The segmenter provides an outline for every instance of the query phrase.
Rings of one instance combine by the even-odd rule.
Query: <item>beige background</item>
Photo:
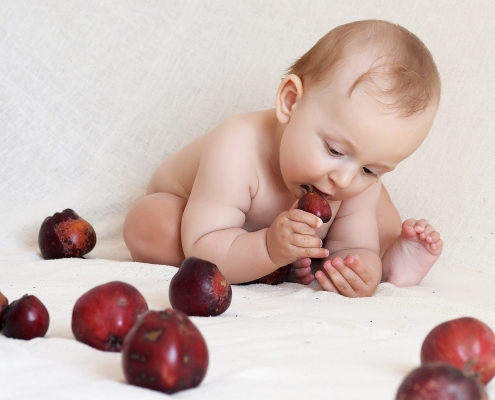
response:
[[[437,322],[467,314],[479,317],[494,327],[495,180],[493,176],[495,83],[495,3],[488,1],[373,0],[327,1],[143,1],[133,0],[35,1],[3,0],[0,4],[0,224],[0,289],[11,301],[28,291],[43,298],[53,318],[47,339],[21,343],[0,337],[0,398],[114,398],[157,398],[158,394],[124,385],[118,355],[101,354],[74,341],[69,326],[72,303],[87,289],[105,281],[119,279],[137,285],[154,309],[168,307],[167,286],[175,268],[132,263],[121,237],[122,222],[129,207],[143,194],[151,173],[166,156],[230,116],[241,112],[272,107],[276,89],[285,69],[331,28],[353,20],[375,18],[397,22],[414,32],[430,47],[442,75],[443,93],[439,113],[430,135],[417,153],[384,179],[403,217],[428,218],[441,233],[446,243],[441,261],[419,287],[404,290],[382,283],[372,299],[351,300],[298,285],[235,287],[233,305],[221,318],[193,320],[205,334],[211,353],[210,369],[202,387],[179,394],[180,399],[231,396],[238,398],[312,398],[391,399],[404,375],[417,365],[421,339]],[[43,218],[69,206],[94,225],[99,242],[87,260],[42,261],[37,245],[38,230]],[[40,385],[32,387],[20,379],[26,375]],[[495,396],[493,382],[487,388]]]

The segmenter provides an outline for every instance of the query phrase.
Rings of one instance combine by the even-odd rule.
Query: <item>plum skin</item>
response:
[[[59,213],[55,213],[52,217],[46,217],[41,226],[38,237],[38,244],[42,255],[44,259],[74,258],[79,258],[93,250],[96,244],[96,234],[92,226],[71,209],[66,209]]]
[[[292,264],[288,264],[277,269],[271,273],[264,276],[260,278],[248,282],[242,283],[242,285],[253,284],[259,284],[278,285],[282,283],[286,282],[289,277],[292,268]]]
[[[0,292],[0,332],[2,329],[3,324],[2,321],[3,318],[2,318],[4,310],[5,310],[9,303],[7,298]]]
[[[3,332],[6,337],[25,340],[30,340],[39,337],[44,337],[49,327],[50,318],[47,310],[43,303],[35,296],[26,294],[19,299],[14,301],[5,308],[2,314],[2,326]]]
[[[221,314],[229,308],[232,298],[232,290],[231,285],[215,264],[203,259],[195,257],[189,257],[184,260],[176,273],[171,279],[169,287],[169,298],[172,308],[181,311],[190,316],[216,316]]]
[[[170,309],[162,311],[154,311],[150,310],[143,314],[125,338],[122,351],[122,366],[127,383],[170,394],[178,391],[195,387],[199,385],[205,377],[209,362],[208,348],[204,339],[200,332],[183,312]]]
[[[148,310],[147,302],[140,292],[132,285],[119,281],[112,281],[92,288],[79,297],[73,308],[71,327],[76,340],[99,350],[113,352],[121,352],[122,342],[141,314]]]
[[[433,328],[425,338],[422,345],[420,354],[422,364],[435,361],[444,362],[463,370],[479,379],[481,383],[486,384],[492,379],[495,374],[495,336],[490,328],[482,322],[472,317],[462,317],[442,323]]]
[[[397,391],[395,400],[449,400],[453,399],[460,400],[489,400],[483,385],[475,378],[456,368],[446,363],[437,362],[424,364],[410,372],[404,379]]]
[[[313,214],[321,219],[324,224],[330,221],[332,217],[332,211],[330,206],[324,197],[312,190],[311,186],[305,185],[301,186],[308,192],[298,200],[298,209],[308,212]]]

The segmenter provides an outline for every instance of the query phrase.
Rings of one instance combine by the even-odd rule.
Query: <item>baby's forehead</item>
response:
[[[350,96],[359,84],[368,84],[370,90],[378,90],[370,79],[362,79],[372,71],[376,71],[376,75],[375,80],[382,80],[382,86],[387,86],[386,70],[388,65],[393,62],[392,56],[384,51],[380,52],[373,49],[369,49],[366,51],[349,53],[338,62],[331,71],[327,71],[327,76],[319,82],[314,84],[320,89],[336,92]],[[383,78],[378,78],[379,74]]]
[[[439,95],[415,70],[404,65],[397,61],[395,56],[385,49],[378,48],[363,52],[350,54],[342,60],[329,77],[326,82],[330,90],[337,91],[341,94],[351,97],[356,90],[363,90],[378,105],[382,112],[389,114],[395,114],[407,117],[421,112],[431,104],[438,105]]]
[[[330,72],[331,75],[330,80],[340,80],[348,85],[349,91],[359,79],[372,71],[380,71],[385,74],[388,72],[389,68],[394,62],[394,56],[390,50],[381,46],[377,46],[375,47],[367,47],[363,49],[355,50],[349,50],[336,65],[335,70]]]

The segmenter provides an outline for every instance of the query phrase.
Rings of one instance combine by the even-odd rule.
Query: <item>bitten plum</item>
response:
[[[53,216],[45,218],[40,228],[38,239],[39,248],[44,259],[75,258],[79,258],[93,250],[96,244],[96,234],[92,226],[71,209],[66,209],[59,213],[55,213]]]
[[[313,214],[322,219],[323,223],[329,222],[332,217],[332,212],[331,208],[329,204],[324,197],[320,195],[315,192],[308,185],[302,185],[308,192],[298,200],[298,208],[302,210]]]

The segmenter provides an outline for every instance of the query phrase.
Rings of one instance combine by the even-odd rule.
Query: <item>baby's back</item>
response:
[[[263,137],[271,133],[266,131],[266,126],[272,124],[274,114],[273,110],[264,111],[242,114],[229,119],[211,131],[197,138],[165,160],[157,169],[152,177],[147,190],[147,194],[158,192],[172,193],[184,199],[188,199],[195,181],[203,151],[211,145],[215,145],[229,136],[235,136],[239,150],[246,156],[251,157],[254,169],[258,164],[259,147],[263,147]]]

